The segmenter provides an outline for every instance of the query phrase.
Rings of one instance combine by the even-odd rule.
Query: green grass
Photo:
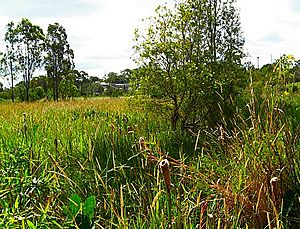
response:
[[[0,228],[88,228],[79,225],[88,214],[96,228],[166,228],[170,226],[174,228],[217,228],[274,227],[281,228],[297,224],[296,218],[299,208],[299,191],[296,187],[300,184],[299,161],[299,133],[291,117],[278,112],[276,101],[268,100],[256,107],[249,103],[248,118],[242,117],[237,114],[235,130],[229,132],[224,125],[226,137],[223,141],[218,131],[201,130],[195,150],[196,136],[172,131],[170,125],[161,115],[160,111],[153,112],[133,105],[123,98],[102,98],[59,102],[13,103],[0,104]],[[171,209],[169,209],[168,198],[162,175],[158,165],[162,158],[168,158],[171,166]],[[95,208],[86,203],[95,196]],[[146,140],[143,148],[139,143],[140,136]],[[296,102],[290,110],[295,111]],[[172,214],[169,220],[168,211]],[[92,209],[92,213],[85,209]]]

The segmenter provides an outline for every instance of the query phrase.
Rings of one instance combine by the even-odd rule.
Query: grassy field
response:
[[[197,133],[189,134],[171,130],[169,123],[157,112],[152,112],[133,105],[123,98],[101,98],[58,102],[14,103],[4,103],[0,105],[0,228],[186,228],[263,228],[285,228],[299,225],[300,202],[298,189],[300,182],[299,130],[297,126],[297,110],[294,118],[286,115],[274,101],[267,99],[257,105],[254,100],[248,105],[249,119],[237,115],[235,129],[229,132],[225,126],[215,130],[201,130]],[[162,159],[168,159],[169,167],[163,166],[168,163]]]

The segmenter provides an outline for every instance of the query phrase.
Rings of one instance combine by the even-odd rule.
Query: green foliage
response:
[[[16,55],[17,56],[16,60],[22,74],[23,79],[26,90],[26,101],[29,101],[29,96],[30,82],[33,76],[33,74],[38,68],[42,66],[42,55],[44,48],[44,37],[43,30],[38,26],[33,24],[27,19],[23,18],[16,28],[16,36],[18,48]]]
[[[14,91],[15,89],[15,94],[17,98],[21,101],[26,101],[26,87],[24,83],[25,82],[21,82],[16,85]]]
[[[175,4],[175,8],[159,7],[144,36],[136,31],[136,60],[141,66],[133,71],[126,69],[119,74],[110,72],[105,80],[110,86],[104,91],[97,77],[90,77],[86,72],[74,70],[73,53],[69,46],[64,28],[58,24],[49,25],[46,43],[47,52],[46,63],[47,76],[25,79],[14,87],[18,100],[39,100],[45,96],[58,100],[58,93],[64,100],[58,102],[42,101],[34,103],[0,103],[0,228],[210,228],[299,228],[300,196],[300,103],[297,78],[298,64],[291,55],[285,55],[275,62],[260,69],[250,68],[246,71],[241,64],[243,43],[238,14],[234,5],[235,1],[199,0],[184,0]],[[41,29],[24,18],[16,28],[13,23],[8,25],[7,38],[6,69],[14,60],[11,50],[18,50],[19,60],[13,63],[25,68],[24,44],[41,49],[43,36]],[[124,91],[113,87],[120,83],[127,84],[129,80],[140,96],[128,98],[102,98],[65,100],[79,95],[88,96],[101,92],[112,97],[123,95]],[[164,184],[167,180],[159,164],[164,159],[170,162],[170,187]],[[14,93],[13,88],[2,91],[0,95],[7,98]],[[14,81],[16,67],[10,73]],[[169,117],[173,123],[166,122],[165,117]],[[33,53],[38,59],[40,54]],[[250,82],[245,79],[246,74]]]
[[[48,27],[46,39],[46,51],[47,55],[45,58],[45,70],[47,71],[47,75],[51,81],[53,90],[54,100],[58,101],[58,88],[63,76],[68,75],[74,68],[74,63],[73,61],[74,57],[74,53],[69,44],[67,40],[67,34],[65,28],[57,23],[53,24],[50,24]],[[71,86],[70,91],[74,91],[75,87]],[[66,82],[62,83],[66,85]],[[65,97],[66,95],[62,96]]]
[[[129,79],[131,76],[132,72],[130,69],[126,69],[119,74],[112,72],[108,73],[105,79],[104,78],[104,82],[108,84],[103,93],[106,96],[115,97],[119,97],[127,94],[129,85]]]
[[[45,97],[48,99],[53,98],[56,102],[61,96],[62,99],[79,96],[98,96],[104,94],[108,96],[116,97],[124,95],[128,88],[129,79],[131,75],[131,69],[125,69],[118,74],[110,72],[105,80],[112,86],[105,94],[104,89],[100,84],[102,80],[95,76],[89,77],[87,73],[83,71],[74,70],[75,66],[74,61],[74,52],[71,48],[68,42],[68,37],[65,28],[57,23],[51,24],[48,27],[46,36],[44,36],[43,31],[39,26],[32,24],[28,19],[24,18],[16,26],[13,21],[7,24],[5,37],[6,49],[4,53],[1,53],[0,64],[0,73],[9,80],[11,87],[10,91],[12,101],[15,101],[15,94],[17,94],[17,99],[21,101],[29,101],[39,100]],[[48,75],[33,78],[33,74],[35,70],[42,67],[43,65]],[[18,83],[17,88],[15,93],[15,81],[18,80],[20,75],[24,79]],[[1,98],[7,99],[8,90],[2,93]],[[124,90],[119,90],[120,85],[116,86],[118,84],[124,84]],[[69,74],[77,75],[70,80]],[[59,91],[64,93],[60,96]],[[23,92],[25,86],[25,97]]]
[[[83,215],[88,216],[90,220],[91,221],[92,221],[92,217],[93,218],[96,205],[96,203],[95,196],[91,196],[87,198],[83,206]]]
[[[16,58],[17,60],[17,53],[19,48],[18,44],[18,40],[15,26],[13,22],[9,22],[6,27],[7,32],[6,30],[4,41],[6,42],[6,51],[2,60],[1,61],[1,67],[3,68],[4,72],[8,73],[10,75],[11,91],[11,99],[13,103],[15,99],[14,96],[14,81],[16,80],[18,71],[20,67],[17,63]]]
[[[89,97],[102,95],[104,91],[104,89],[100,84],[102,80],[95,76],[89,76],[87,72],[74,70],[73,73],[76,75],[75,84],[77,87],[79,91],[80,96],[84,96],[85,97],[89,96]]]
[[[45,92],[43,88],[44,87],[39,86],[38,87],[32,88],[29,90],[29,93],[30,101],[34,101],[39,100],[45,97]]]
[[[153,97],[170,99],[173,106],[173,112],[171,119],[174,130],[181,119],[183,129],[188,124],[194,128],[207,125],[214,126],[219,122],[221,116],[228,118],[232,115],[232,102],[246,85],[245,76],[245,71],[241,64],[243,56],[243,48],[244,40],[241,34],[239,16],[233,1],[208,1],[181,1],[172,9],[162,6],[157,8],[156,15],[149,20],[150,24],[146,32],[141,33],[137,30],[135,34],[135,60],[139,66],[138,70],[134,72],[136,85],[138,83],[138,89]],[[204,122],[199,121],[209,113],[215,114]]]
[[[60,95],[61,94],[62,99],[70,98],[78,96],[78,89],[75,84],[75,76],[71,73],[70,73],[61,80],[58,87]]]
[[[89,229],[89,228],[93,228],[93,219],[95,211],[96,203],[95,197],[93,196],[88,197],[84,203],[81,202],[81,198],[78,195],[74,194],[70,199],[68,207],[66,206],[63,207],[64,211],[64,213],[68,216],[69,220],[74,221],[74,222],[76,226],[76,228]],[[71,228],[75,228],[75,227],[69,227]]]
[[[97,227],[112,228],[116,227],[131,228],[166,228],[170,222],[167,217],[169,208],[173,228],[185,227],[194,228],[198,226],[213,228],[260,227],[271,226],[279,228],[285,225],[298,225],[293,220],[299,210],[299,151],[299,105],[298,100],[286,97],[284,104],[281,98],[265,95],[264,100],[256,98],[254,92],[245,110],[234,117],[236,124],[233,131],[229,131],[225,124],[217,130],[203,130],[193,135],[186,133],[172,131],[170,125],[161,117],[160,112],[168,110],[169,101],[152,100],[152,107],[161,107],[161,110],[143,110],[136,100],[130,100],[129,107],[125,106],[124,100],[103,98],[99,99],[73,100],[55,103],[49,102],[10,104],[2,104],[0,112],[1,133],[0,146],[1,197],[0,228],[15,227],[23,224],[28,227],[59,228],[86,228]],[[171,163],[171,209],[169,206],[163,178],[158,166],[159,162],[166,157]],[[144,96],[139,103],[145,102]]]
[[[29,220],[27,220],[27,224],[30,229],[36,229],[37,227]]]
[[[10,98],[11,100],[11,90],[7,89],[4,90],[0,92],[0,96],[1,100],[8,101]]]
[[[129,69],[125,69],[127,70],[121,71],[121,74],[116,74],[118,73],[112,72],[108,73],[104,81],[112,85],[117,84],[128,84],[129,82],[129,78],[131,74],[131,70]]]

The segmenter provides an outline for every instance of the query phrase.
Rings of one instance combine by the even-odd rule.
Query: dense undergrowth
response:
[[[169,124],[160,112],[151,112],[141,106],[133,106],[133,102],[128,103],[128,99],[96,99],[65,101],[56,103],[48,102],[1,104],[0,114],[0,228],[193,228],[297,228],[300,224],[299,218],[300,210],[300,171],[299,138],[300,102],[298,98],[292,95],[283,97],[256,95],[251,91],[249,101],[243,110],[237,111],[232,120],[233,128],[228,129],[226,122],[221,122],[219,127],[214,129],[201,129],[195,133],[191,131],[184,132],[172,130]],[[159,166],[162,159],[169,159],[171,186],[169,194]]]

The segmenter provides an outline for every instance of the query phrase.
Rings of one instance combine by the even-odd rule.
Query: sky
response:
[[[257,67],[257,57],[259,57],[259,65],[261,66],[267,63],[274,61],[284,54],[292,54],[296,59],[300,58],[300,0],[237,0],[240,10],[241,22],[244,33],[246,43],[245,44],[245,49],[249,55],[248,59]]]
[[[4,51],[4,45],[3,40],[5,32],[5,25],[13,20],[16,24],[23,18],[27,18],[34,24],[41,26],[46,34],[47,25],[57,22],[67,30],[69,44],[75,53],[75,59],[76,69],[85,71],[90,75],[101,77],[110,72],[119,72],[127,68],[132,68],[136,67],[134,63],[131,59],[134,34],[134,29],[143,25],[142,19],[154,15],[155,8],[159,5],[172,2],[172,0],[0,0],[0,51]],[[245,45],[245,49],[248,54],[247,59],[257,66],[257,56],[261,66],[277,59],[284,54],[293,54],[297,59],[300,58],[300,0],[237,0],[237,5],[240,10],[241,21],[242,27],[246,41]]]

